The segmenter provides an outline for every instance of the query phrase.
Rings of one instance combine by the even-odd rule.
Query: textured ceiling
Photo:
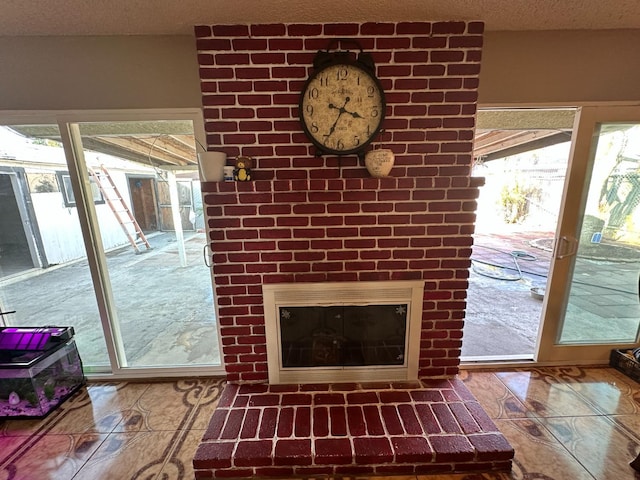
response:
[[[615,29],[626,28],[640,28],[640,0],[351,0],[347,2],[342,0],[50,0],[0,0],[0,36],[27,35],[160,35],[191,34],[195,24],[265,23],[399,21],[484,20],[487,31],[514,30]]]

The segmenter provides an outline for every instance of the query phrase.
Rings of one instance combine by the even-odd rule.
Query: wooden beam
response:
[[[177,148],[162,136],[150,137],[131,137],[101,136],[99,137],[90,137],[95,141],[99,142],[106,145],[116,146],[123,150],[136,153],[139,158],[147,158],[145,163],[160,166],[164,164],[184,166],[188,165],[192,165],[197,163],[194,150],[190,151]]]
[[[520,142],[514,142],[510,144],[505,144],[500,148],[488,149],[480,156],[476,156],[474,151],[475,158],[485,162],[500,159],[557,144],[571,141],[571,132],[556,132],[551,135],[545,135],[537,137],[529,137],[527,141]]]

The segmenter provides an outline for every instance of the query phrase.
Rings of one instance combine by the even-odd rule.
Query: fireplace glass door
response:
[[[403,365],[405,360],[408,304],[370,305],[306,306],[279,306],[279,330],[281,338],[281,360],[283,368],[354,366],[390,366]]]

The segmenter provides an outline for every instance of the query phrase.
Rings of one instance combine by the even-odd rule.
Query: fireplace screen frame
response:
[[[424,280],[408,281],[293,283],[267,284],[263,286],[263,298],[265,310],[265,329],[269,383],[274,384],[299,383],[329,383],[375,381],[408,381],[417,379],[423,307]],[[284,368],[282,364],[282,349],[280,333],[280,308],[300,306],[346,306],[387,305],[392,304],[407,304],[407,313],[404,361],[402,365],[331,366],[294,367]]]

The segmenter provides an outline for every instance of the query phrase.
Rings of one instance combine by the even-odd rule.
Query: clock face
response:
[[[313,143],[324,152],[341,155],[355,153],[363,150],[377,134],[382,124],[385,109],[384,94],[377,78],[356,64],[346,63],[331,64],[314,73],[307,82],[303,90],[300,102],[300,117],[306,133]]]

